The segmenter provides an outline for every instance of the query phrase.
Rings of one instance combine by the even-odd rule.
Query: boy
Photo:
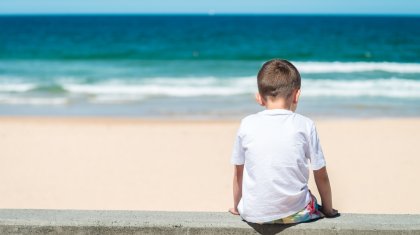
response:
[[[295,113],[300,94],[301,78],[297,69],[289,62],[285,60],[274,59],[265,63],[260,70],[257,77],[258,91],[255,98],[259,104],[266,107],[264,111],[245,117],[241,122],[234,145],[231,161],[234,166],[233,194],[234,200],[234,207],[229,210],[232,214],[240,215],[245,221],[256,223],[296,223],[308,221],[320,218],[324,215],[328,217],[338,216],[338,212],[332,207],[331,189],[323,155],[314,122],[308,118]],[[315,198],[308,189],[309,170],[308,161],[310,162],[322,203],[322,209],[317,203]]]

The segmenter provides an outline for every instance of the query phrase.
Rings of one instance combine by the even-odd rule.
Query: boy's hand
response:
[[[332,209],[328,211],[325,210],[321,207],[320,209],[323,214],[324,214],[326,218],[334,218],[340,216],[340,212],[339,214],[338,212],[336,209]]]
[[[235,215],[239,215],[239,214],[238,210],[234,208],[230,208],[229,211],[231,214]]]

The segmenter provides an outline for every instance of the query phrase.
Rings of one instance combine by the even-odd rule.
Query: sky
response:
[[[420,15],[420,0],[259,0],[160,0],[58,0],[0,0],[0,14],[63,14],[108,13],[122,14],[127,13],[131,14],[135,13],[146,14],[215,14],[358,14],[403,15]]]

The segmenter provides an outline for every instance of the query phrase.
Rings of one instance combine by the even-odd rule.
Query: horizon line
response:
[[[78,13],[74,12],[68,13],[63,12],[51,13],[27,13],[19,12],[17,13],[0,13],[0,16],[369,16],[378,17],[382,16],[399,17],[420,17],[420,13],[418,14],[389,13],[211,13],[181,13],[140,13],[128,13],[96,12],[84,12]]]

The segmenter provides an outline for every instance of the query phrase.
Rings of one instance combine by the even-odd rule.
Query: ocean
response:
[[[256,75],[262,63],[273,58],[282,58],[292,61],[302,73],[302,93],[297,112],[313,117],[420,117],[420,17],[376,16],[314,16],[260,15],[91,15],[41,16],[0,16],[0,115],[7,116],[23,115],[46,116],[113,116],[159,118],[238,118],[262,109],[253,101],[256,90]]]

